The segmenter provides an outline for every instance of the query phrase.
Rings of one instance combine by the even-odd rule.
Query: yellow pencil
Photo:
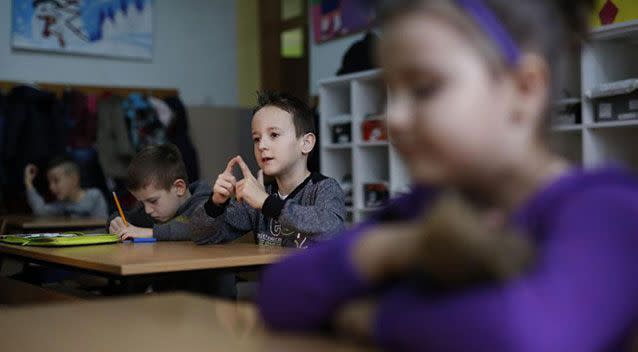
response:
[[[126,227],[127,225],[128,227],[128,223],[125,217],[124,213],[122,209],[118,198],[115,192],[112,192],[118,211]]]

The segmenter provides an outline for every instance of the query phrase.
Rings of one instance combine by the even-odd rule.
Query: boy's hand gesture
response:
[[[261,169],[258,173],[258,177],[256,179],[246,164],[240,156],[237,157],[237,162],[241,169],[244,179],[236,183],[236,192],[237,200],[241,202],[245,202],[253,208],[257,209],[261,209],[265,201],[269,196],[265,189],[263,178],[263,172]]]
[[[223,204],[235,194],[235,187],[237,183],[236,178],[232,175],[232,170],[234,166],[237,162],[237,156],[229,161],[226,168],[224,172],[218,176],[213,188],[213,193],[212,200],[216,205],[220,206]]]
[[[29,164],[25,167],[24,174],[24,182],[27,187],[32,187],[33,185],[33,181],[37,175],[38,171],[37,167],[33,164]]]

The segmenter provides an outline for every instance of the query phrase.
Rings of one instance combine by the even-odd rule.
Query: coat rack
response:
[[[101,95],[107,93],[109,93],[124,97],[129,95],[131,93],[135,92],[144,94],[162,99],[179,95],[178,89],[168,88],[138,87],[118,87],[100,86],[82,85],[55,83],[33,82],[0,81],[0,90],[6,93],[16,86],[25,85],[37,86],[40,89],[52,92],[58,96],[61,97],[65,91],[71,90],[78,91],[87,95]]]

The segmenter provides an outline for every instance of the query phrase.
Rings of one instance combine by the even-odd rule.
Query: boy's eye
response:
[[[418,86],[412,89],[412,93],[415,98],[420,99],[426,99],[430,97],[436,93],[437,88],[436,86],[432,84],[427,84],[429,85],[424,85]]]
[[[253,138],[253,142],[256,143],[257,143],[261,140],[258,138]]]
[[[277,133],[271,133],[271,138],[273,138],[273,139],[278,137],[280,135]]]

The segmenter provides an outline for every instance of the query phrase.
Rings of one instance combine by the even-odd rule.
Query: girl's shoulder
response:
[[[577,226],[584,229],[588,226],[616,226],[628,221],[638,223],[638,179],[632,171],[626,168],[617,166],[607,166],[591,169],[573,169],[540,191],[518,211],[515,218],[516,222],[534,233],[546,233],[553,228]]]
[[[625,200],[638,201],[638,177],[633,171],[627,168],[619,166],[604,166],[590,169],[574,169],[568,172],[540,192],[535,198],[536,203],[544,202],[547,206],[554,203],[559,204],[566,202],[571,203],[584,200],[595,200],[600,197],[608,200],[616,198],[620,198]]]

